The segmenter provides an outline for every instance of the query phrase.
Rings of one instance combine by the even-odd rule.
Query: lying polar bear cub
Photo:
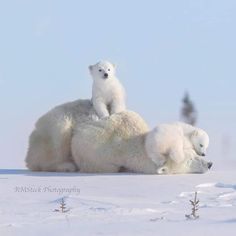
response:
[[[186,157],[186,155],[205,156],[207,148],[209,144],[209,138],[207,133],[203,130],[181,122],[177,122],[172,124],[161,124],[157,126],[148,134],[146,142],[146,148],[151,159],[159,166],[164,164],[167,160],[169,157],[173,162],[178,163],[182,162]]]
[[[93,79],[92,96],[92,101],[95,111],[96,109],[97,115],[101,118],[106,117],[112,114],[124,111],[126,109],[125,102],[125,93],[123,87],[115,75],[115,65],[109,62],[105,61],[101,61],[94,65],[88,66]]]
[[[73,160],[77,166],[80,172],[101,173],[117,173],[122,167],[126,170],[138,173],[153,174],[166,174],[189,173],[205,173],[209,168],[209,162],[200,157],[194,152],[186,152],[186,157],[181,163],[173,163],[173,161],[168,159],[162,165],[158,165],[152,161],[149,150],[149,145],[145,145],[148,137],[150,139],[149,134],[153,132],[148,130],[148,127],[144,120],[137,114],[130,111],[120,113],[116,113],[108,118],[97,121],[86,122],[75,127],[71,148]],[[152,150],[158,148],[153,141]]]

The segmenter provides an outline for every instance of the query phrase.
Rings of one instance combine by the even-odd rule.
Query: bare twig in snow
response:
[[[64,213],[69,211],[69,209],[67,209],[65,200],[63,197],[60,202],[60,204],[59,209],[55,209],[54,211]]]
[[[197,192],[195,192],[194,200],[190,200],[191,206],[192,206],[192,210],[191,214],[187,215],[184,216],[188,219],[195,220],[199,218],[199,215],[197,215],[197,212],[199,208],[199,200],[197,198]]]

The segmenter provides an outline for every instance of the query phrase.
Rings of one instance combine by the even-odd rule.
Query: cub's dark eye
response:
[[[99,68],[99,72],[102,72],[101,68],[100,70]]]
[[[203,147],[202,143],[201,145],[200,143],[200,147]]]
[[[107,70],[110,71],[110,69]]]

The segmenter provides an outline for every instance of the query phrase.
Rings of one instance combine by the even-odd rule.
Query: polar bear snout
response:
[[[206,154],[204,153],[202,153],[201,156],[206,156]]]
[[[208,169],[212,169],[211,168],[213,164],[212,162],[208,162],[207,165]]]
[[[107,79],[109,75],[107,74],[109,73],[104,73],[104,79]]]

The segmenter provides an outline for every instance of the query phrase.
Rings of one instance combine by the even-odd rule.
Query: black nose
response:
[[[202,156],[205,156],[205,153],[202,153]]]
[[[212,162],[208,162],[207,165],[209,170],[212,166],[214,164]]]
[[[108,77],[108,73],[104,73],[104,78],[107,78]]]

